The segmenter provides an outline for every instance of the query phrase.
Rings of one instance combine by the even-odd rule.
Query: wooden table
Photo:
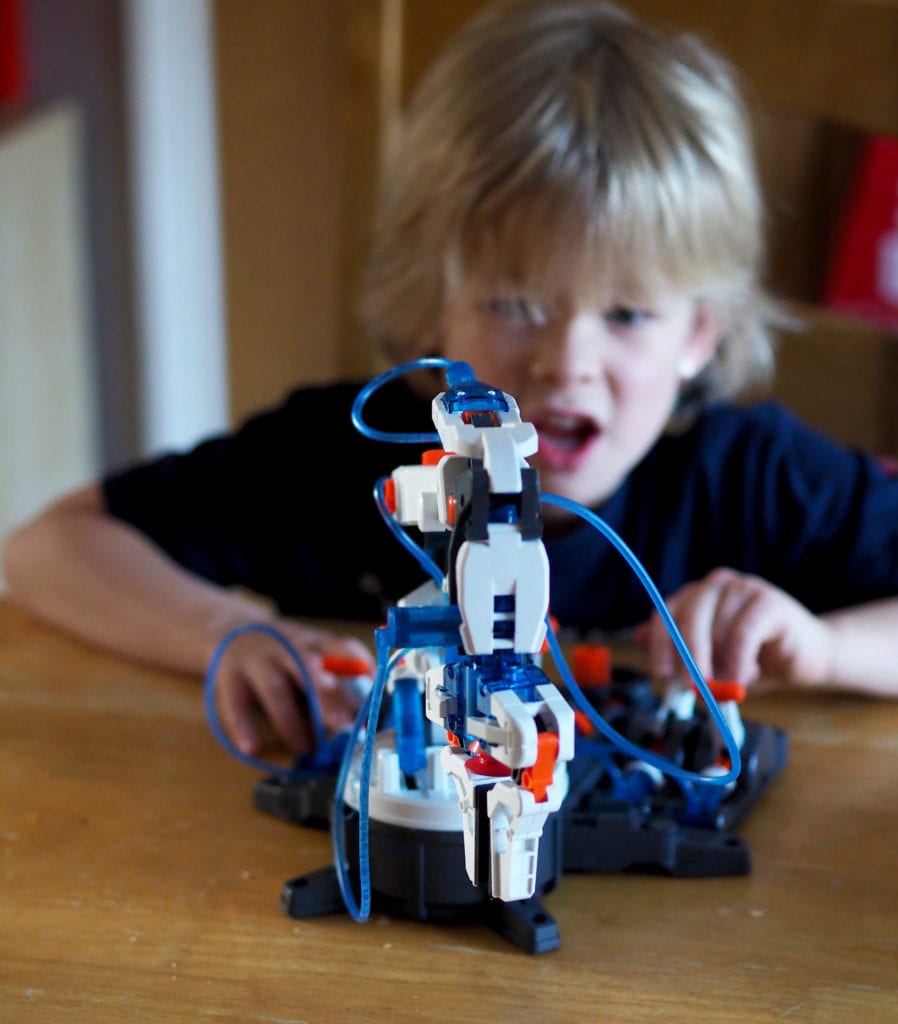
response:
[[[343,1022],[366,1021],[619,1022],[895,1022],[898,1014],[898,705],[793,694],[749,699],[748,716],[789,729],[792,763],[755,809],[743,831],[755,858],[750,877],[689,880],[639,876],[569,876],[543,901],[560,924],[561,948],[531,957],[480,925],[443,926],[377,917],[362,925],[342,916],[296,921],[279,910],[282,882],[331,862],[327,835],[293,826],[252,809],[255,774],[223,753],[206,729],[197,682],[124,663],[48,631],[0,604],[0,829],[2,884],[0,908],[0,1020],[7,1022]]]

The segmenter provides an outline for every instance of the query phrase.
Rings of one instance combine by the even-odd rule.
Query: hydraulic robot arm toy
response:
[[[585,745],[598,754],[587,778],[578,770],[577,801],[596,796],[596,776],[616,771],[610,751],[652,780],[664,772],[688,793],[714,791],[699,804],[713,808],[736,784],[741,772],[740,743],[705,683],[654,585],[629,549],[597,516],[562,497],[540,494],[537,473],[526,460],[538,450],[535,426],[522,420],[513,397],[476,379],[469,365],[436,358],[404,364],[372,380],[357,396],[352,418],[360,432],[374,439],[440,445],[425,452],[420,465],[402,465],[374,488],[377,505],[394,535],[418,560],[430,579],[389,609],[386,624],[374,632],[379,670],[344,750],[333,791],[334,866],[287,883],[281,901],[294,918],[347,909],[360,921],[369,916],[373,898],[381,908],[424,920],[447,921],[480,917],[530,953],[556,947],[558,930],[538,899],[557,885],[563,866],[561,814],[575,750],[575,711],[603,740]],[[541,529],[540,502],[559,504],[588,520],[614,544],[639,577],[668,626],[697,692],[703,696],[720,763],[712,772],[691,769],[643,746],[645,710],[634,711],[632,739],[608,724],[569,671],[548,624],[549,568]],[[366,402],[386,381],[426,366],[445,370],[447,386],[431,403],[435,434],[393,435],[371,428],[362,417]],[[301,793],[329,794],[327,744],[322,733],[316,772],[306,773]],[[568,699],[541,669],[541,659],[548,645],[555,659]],[[207,707],[211,710],[214,663],[207,676]],[[574,870],[592,869],[580,848]],[[281,816],[307,821],[316,816],[305,811]],[[654,704],[648,715],[654,732],[660,719]],[[407,527],[419,530],[423,543],[414,542]],[[278,800],[284,795],[283,773],[277,781]],[[580,818],[597,818],[590,808]]]
[[[574,754],[574,713],[536,662],[545,642],[549,595],[549,565],[541,534],[540,501],[536,472],[525,461],[538,447],[535,426],[522,421],[514,398],[476,380],[469,367],[459,363],[449,367],[447,390],[433,400],[432,415],[443,448],[428,455],[422,465],[397,468],[385,489],[387,508],[401,525],[414,525],[426,536],[451,536],[440,592],[418,613],[406,604],[413,639],[415,619],[431,622],[434,608],[445,607],[448,628],[435,663],[425,671],[426,718],[446,732],[449,741],[441,750],[440,765],[455,784],[463,822],[466,871],[474,885],[487,884],[491,896],[504,900],[527,899],[535,893],[539,838],[548,815],[558,810],[567,792],[567,763]],[[486,790],[485,817],[479,810],[478,791]],[[484,860],[488,865],[487,879],[480,876]]]

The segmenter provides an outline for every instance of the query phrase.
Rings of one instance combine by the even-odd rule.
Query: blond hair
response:
[[[415,358],[438,347],[438,328],[445,302],[472,272],[538,286],[559,262],[579,266],[577,288],[614,284],[633,295],[650,294],[658,284],[694,291],[709,302],[725,333],[714,360],[692,386],[693,398],[734,394],[765,375],[772,364],[771,326],[777,313],[759,283],[763,258],[763,211],[748,118],[732,68],[692,35],[663,36],[610,3],[578,1],[493,4],[463,27],[425,75],[409,105],[382,187],[380,213],[363,300],[363,316],[381,350],[392,360]]]

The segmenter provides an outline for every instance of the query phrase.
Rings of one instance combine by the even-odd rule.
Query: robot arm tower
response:
[[[446,602],[457,607],[460,618],[457,646],[446,646],[444,661],[426,671],[426,717],[446,730],[449,741],[441,756],[442,765],[455,782],[464,823],[466,868],[475,885],[489,879],[490,895],[505,900],[525,899],[533,895],[539,837],[548,814],[558,810],[567,791],[566,762],[573,756],[574,716],[567,703],[537,664],[545,637],[549,595],[549,565],[542,540],[537,474],[525,461],[538,447],[534,425],[522,421],[514,399],[493,387],[451,374],[448,389],[433,400],[433,419],[444,449],[426,454],[422,465],[401,467],[393,473],[387,492],[387,504],[400,523],[417,526],[432,542],[444,541],[446,571],[442,586]]]

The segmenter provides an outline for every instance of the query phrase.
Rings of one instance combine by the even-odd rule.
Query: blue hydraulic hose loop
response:
[[[400,544],[408,550],[422,567],[434,580],[438,587],[442,586],[444,574],[429,555],[413,540],[409,534],[395,518],[388,508],[385,497],[385,488],[386,478],[382,478],[375,484],[374,495],[377,508],[386,524]]]
[[[218,643],[206,671],[204,686],[204,701],[206,716],[214,736],[227,752],[243,763],[260,770],[292,778],[306,777],[310,772],[286,768],[246,754],[237,748],[219,721],[216,706],[216,679],[222,659],[232,643],[242,635],[253,632],[263,633],[274,638],[285,648],[295,665],[302,681],[315,741],[316,750],[323,750],[327,741],[327,737],[317,693],[305,663],[292,643],[276,628],[264,622],[242,624],[228,632]]]
[[[375,739],[383,694],[391,671],[407,652],[403,649],[387,660],[387,652],[377,633],[378,670],[372,687],[356,718],[343,756],[334,791],[334,810],[331,823],[332,846],[334,851],[334,863],[341,895],[348,912],[360,924],[369,918],[371,905],[369,802],[370,781]],[[345,791],[354,754],[363,725],[365,728],[365,737],[360,759],[359,777],[358,840],[359,898],[358,903],[353,894],[345,848]]]
[[[422,368],[445,368],[449,386],[475,378],[474,372],[467,362],[449,360],[442,357],[426,357],[397,365],[369,381],[361,390],[354,401],[352,411],[352,421],[357,430],[365,436],[377,440],[404,443],[432,443],[441,441],[438,433],[396,433],[380,431],[370,427],[363,421],[362,412],[364,406],[373,393],[392,379]],[[379,512],[399,543],[407,549],[438,585],[442,586],[444,574],[430,557],[410,536],[395,519],[385,503],[385,477],[376,482],[374,493],[375,502]]]
[[[465,379],[472,379],[474,375],[466,363],[454,361],[441,357],[426,357],[400,364],[385,371],[372,379],[360,390],[353,404],[351,414],[352,423],[361,434],[371,439],[396,443],[412,443],[427,444],[440,441],[439,435],[435,432],[410,433],[381,431],[368,425],[362,417],[363,408],[372,395],[381,387],[390,381],[417,370],[428,368],[444,369]]]
[[[725,786],[737,780],[741,772],[741,755],[734,737],[658,589],[634,553],[620,536],[603,520],[593,512],[578,503],[559,495],[543,493],[540,500],[575,513],[604,535],[625,559],[642,584],[660,615],[692,679],[702,696],[726,744],[731,766],[729,771],[719,776],[709,777],[683,770],[668,760],[637,746],[618,733],[601,718],[586,698],[570,672],[553,632],[549,629],[549,645],[564,680],[580,709],[601,732],[628,754],[656,767],[680,781],[693,782],[708,785]]]

